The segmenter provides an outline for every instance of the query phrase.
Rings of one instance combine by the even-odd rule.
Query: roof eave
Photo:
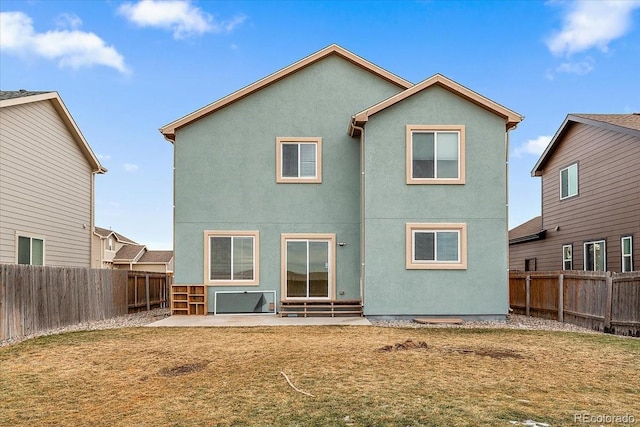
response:
[[[541,230],[540,232],[524,236],[522,236],[515,238],[509,240],[509,245],[516,244],[545,239],[546,235],[546,230]]]
[[[435,85],[438,85],[451,92],[456,94],[481,107],[505,119],[507,131],[517,126],[525,117],[479,94],[452,80],[440,74],[436,74],[421,82],[408,88],[403,91],[388,98],[352,116],[351,127],[356,126],[362,126],[368,121],[369,117],[419,92]]]

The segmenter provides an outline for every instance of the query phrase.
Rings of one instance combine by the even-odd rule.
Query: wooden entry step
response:
[[[280,301],[280,317],[332,317],[347,316],[352,317],[356,316],[361,317],[363,314],[362,305],[360,300],[307,300],[303,301]]]

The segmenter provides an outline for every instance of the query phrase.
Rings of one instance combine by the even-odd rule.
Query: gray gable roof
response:
[[[23,89],[16,91],[0,91],[0,100],[4,100],[24,97],[29,96],[52,92],[50,91],[29,91]]]

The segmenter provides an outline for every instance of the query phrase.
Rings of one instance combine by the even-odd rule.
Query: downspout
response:
[[[364,148],[365,138],[365,132],[364,127],[359,127],[352,123],[352,130],[360,130],[360,166],[361,170],[360,201],[360,255],[361,264],[360,269],[360,293],[361,305],[364,305],[365,283],[365,199],[366,195],[365,192],[365,152]]]

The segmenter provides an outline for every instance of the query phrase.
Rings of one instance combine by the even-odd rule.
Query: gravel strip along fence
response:
[[[458,325],[437,324],[439,325],[420,324],[410,321],[381,321],[377,320],[371,321],[372,326],[406,328],[485,328],[558,331],[589,333],[599,334],[600,332],[570,324],[544,319],[510,314],[504,322],[494,321],[480,321],[468,322]],[[81,323],[38,333],[33,335],[7,340],[0,342],[0,347],[9,345],[40,336],[44,336],[76,331],[85,331],[111,329],[126,327],[137,327],[146,325],[162,319],[170,315],[168,308],[159,308],[149,311],[144,311],[105,320]],[[617,336],[623,338],[633,338],[631,337]]]

